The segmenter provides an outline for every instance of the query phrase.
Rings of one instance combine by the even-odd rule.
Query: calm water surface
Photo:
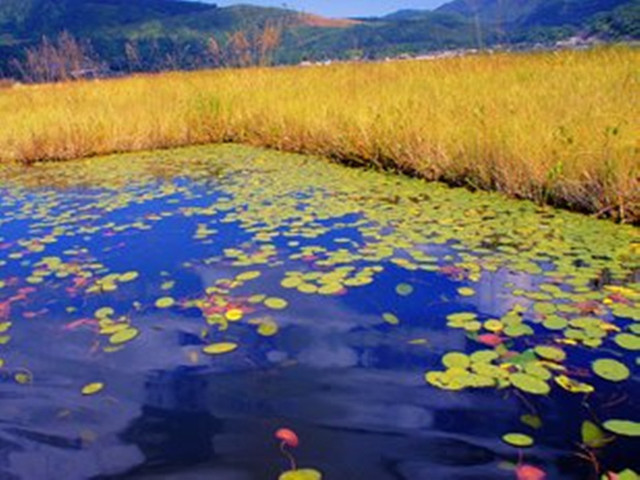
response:
[[[273,435],[279,427],[293,428],[302,442],[294,452],[299,465],[322,471],[326,480],[514,479],[517,465],[535,465],[551,479],[594,479],[594,458],[603,472],[638,467],[639,437],[609,432],[602,425],[609,419],[639,421],[638,333],[640,294],[638,286],[638,230],[505,200],[490,194],[474,194],[372,172],[351,170],[314,159],[235,146],[222,146],[143,154],[10,170],[1,174],[0,199],[0,479],[275,479],[289,466]],[[448,352],[470,353],[490,350],[491,374],[462,359],[444,378],[428,384],[425,373],[447,371],[441,360]],[[593,362],[604,357],[624,366],[615,382],[594,372]],[[581,432],[585,420],[597,425],[605,439],[598,447],[587,447]],[[522,433],[534,439],[533,447],[519,449],[501,440],[506,433]],[[542,345],[555,347],[564,358],[546,358],[534,349]],[[538,380],[533,387],[510,381],[515,373]],[[562,388],[560,378],[569,378],[591,392]],[[100,382],[100,392],[82,395],[83,387]],[[446,318],[461,311],[472,315],[459,323]],[[220,344],[234,350],[216,354],[206,347]]]

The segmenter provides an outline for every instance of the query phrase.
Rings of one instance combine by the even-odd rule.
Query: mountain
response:
[[[630,1],[627,0],[455,0],[438,8],[437,11],[444,13],[456,13],[472,19],[477,15],[483,24],[503,24],[521,28],[561,26],[572,25],[577,27],[597,14],[610,11]]]
[[[599,36],[606,39],[640,38],[640,0],[455,0],[435,10],[402,10],[383,17],[339,20],[301,13],[283,8],[269,8],[246,5],[219,7],[214,4],[177,0],[0,0],[0,74],[35,80],[53,80],[63,78],[72,71],[112,73],[187,68],[299,62],[306,59],[376,58],[406,54],[418,54],[435,50],[465,48],[507,43],[516,44],[549,43],[578,34]],[[38,71],[37,78],[28,73]]]

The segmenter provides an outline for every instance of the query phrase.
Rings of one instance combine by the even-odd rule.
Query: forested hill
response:
[[[507,44],[551,43],[577,34],[611,40],[640,38],[640,0],[455,0],[432,12],[424,10],[403,10],[387,16],[344,20],[329,19],[286,9],[238,5],[225,8],[210,4],[173,0],[0,0],[0,71],[3,75],[26,79],[38,69],[37,80],[53,80],[60,76],[59,70],[109,73],[170,69],[299,62],[306,59],[376,58],[393,55],[425,53],[436,50]]]

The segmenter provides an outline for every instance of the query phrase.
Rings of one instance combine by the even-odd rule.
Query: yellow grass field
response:
[[[233,141],[292,151],[324,155],[352,163],[393,168],[458,185],[504,192],[509,195],[630,221],[640,220],[640,49],[618,47],[581,52],[480,55],[449,59],[286,68],[227,70],[138,76],[120,79],[0,89],[0,161],[31,161],[74,158],[121,151],[144,150],[183,145]]]

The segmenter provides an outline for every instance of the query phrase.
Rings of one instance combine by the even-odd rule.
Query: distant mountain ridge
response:
[[[529,27],[575,25],[579,25],[593,16],[597,14],[610,11],[621,5],[631,3],[627,0],[455,0],[438,8],[437,11],[445,13],[455,13],[470,18],[478,15],[481,21],[486,24],[495,24],[499,23],[515,25],[522,27]]]
[[[240,5],[221,7],[212,4],[178,0],[0,0],[0,73],[16,76],[22,75],[16,65],[25,60],[28,49],[37,48],[44,36],[54,40],[63,30],[82,43],[90,42],[92,54],[103,62],[106,69],[113,72],[159,70],[171,68],[201,68],[225,64],[244,65],[258,61],[262,63],[295,63],[306,59],[377,58],[402,54],[418,54],[435,50],[465,48],[502,44],[520,44],[549,43],[578,34],[599,36],[606,39],[640,38],[640,0],[455,0],[432,11],[411,9],[401,10],[383,17],[354,20],[335,20],[285,9]],[[270,50],[265,50],[265,37],[268,33]],[[237,55],[239,59],[231,60],[232,55]]]

